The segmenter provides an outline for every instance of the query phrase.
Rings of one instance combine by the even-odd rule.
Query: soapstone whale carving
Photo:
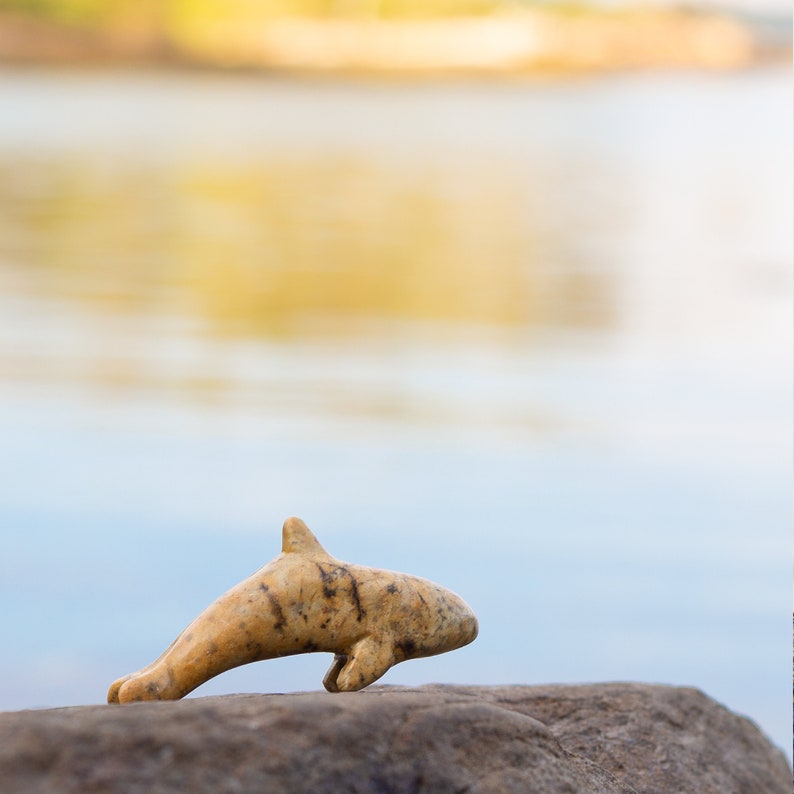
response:
[[[292,517],[283,524],[281,554],[220,597],[199,615],[152,664],[113,683],[108,691],[108,703],[181,698],[211,678],[240,665],[295,654],[321,651],[334,653],[334,660],[322,681],[329,692],[356,692],[377,680],[394,665],[405,660],[431,656],[462,647],[476,639],[479,623],[471,609],[459,596],[432,582],[411,575],[346,563],[334,558],[325,550],[302,520]]]

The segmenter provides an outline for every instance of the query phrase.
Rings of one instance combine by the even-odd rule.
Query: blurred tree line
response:
[[[538,71],[572,72],[657,67],[735,68],[750,65],[760,50],[754,31],[739,20],[717,12],[708,13],[694,0],[692,6],[614,5],[595,4],[590,0],[111,0],[0,0],[0,24],[4,25],[6,50],[0,58],[26,60],[97,61],[127,58],[131,62],[188,63],[230,68],[390,71],[420,73],[464,70],[493,72]],[[783,54],[791,50],[787,38]]]
[[[111,4],[105,0],[1,0],[0,9],[38,15],[62,24],[92,27],[139,25],[178,27],[233,19],[263,20],[280,17],[344,18],[410,18],[483,15],[515,5],[503,0],[115,0]]]

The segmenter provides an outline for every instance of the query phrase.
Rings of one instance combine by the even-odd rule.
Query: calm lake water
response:
[[[4,642],[0,662],[0,710],[102,702],[110,681],[153,660],[206,604],[279,552],[281,523],[289,514],[303,517],[331,552],[343,559],[422,574],[463,594],[481,618],[481,637],[461,652],[396,666],[382,682],[532,683],[637,680],[696,686],[754,720],[779,744],[790,748],[791,168],[790,75],[771,70],[719,76],[685,73],[551,83],[346,83],[146,73],[0,73],[0,577]],[[317,689],[330,657],[312,654],[240,668],[201,687],[196,694]]]

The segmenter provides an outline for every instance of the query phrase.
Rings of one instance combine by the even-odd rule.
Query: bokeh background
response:
[[[259,50],[247,40],[237,61],[192,44],[220,23],[211,3],[162,3],[174,14],[102,15],[101,4],[15,1],[0,7],[0,591],[4,637],[0,665],[0,710],[102,702],[110,681],[153,660],[206,604],[278,553],[282,520],[298,514],[339,558],[424,575],[462,593],[481,618],[480,639],[460,652],[398,666],[382,682],[536,683],[635,680],[695,686],[752,719],[780,746],[790,747],[791,123],[787,6],[736,4],[718,10],[736,58],[647,63],[574,62],[409,66],[304,60],[298,68],[256,60]],[[316,689],[331,658],[315,654],[242,667],[201,687],[195,694]],[[288,20],[315,25],[417,17],[416,5],[293,4]],[[543,13],[574,22],[598,44],[599,24],[648,25],[620,9],[544,4]],[[432,8],[438,31],[456,15],[484,23],[507,14],[496,2]],[[237,2],[223,22],[247,29],[267,6]]]

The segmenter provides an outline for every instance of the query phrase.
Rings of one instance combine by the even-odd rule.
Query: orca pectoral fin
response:
[[[329,691],[351,692],[360,690],[376,681],[389,670],[395,662],[394,649],[391,642],[372,636],[367,636],[355,643],[347,655],[337,654],[334,661],[323,682]],[[336,690],[328,686],[335,672],[335,683]]]
[[[340,692],[337,683],[337,679],[341,671],[348,660],[347,654],[335,654],[334,660],[325,675],[322,682],[326,690],[333,693]]]

